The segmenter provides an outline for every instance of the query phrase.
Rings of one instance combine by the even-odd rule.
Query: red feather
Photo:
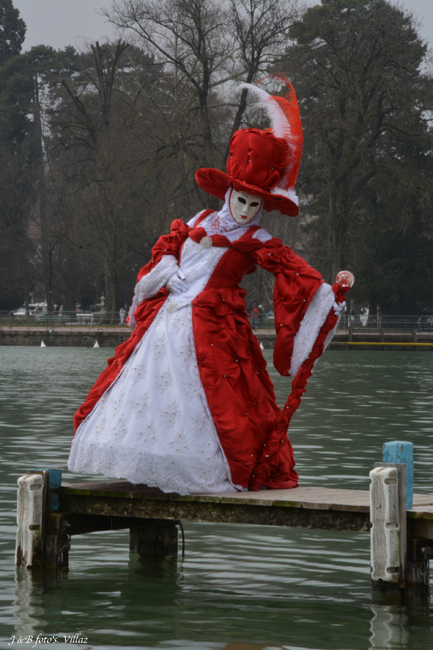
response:
[[[282,180],[282,187],[287,190],[294,189],[298,173],[301,160],[303,143],[303,134],[298,102],[294,88],[285,75],[281,74],[276,74],[260,79],[257,85],[265,79],[270,77],[279,79],[287,87],[288,91],[285,96],[269,95],[269,100],[275,101],[282,111],[287,121],[287,128],[284,128],[284,132],[283,136],[287,143],[290,151],[286,171]]]

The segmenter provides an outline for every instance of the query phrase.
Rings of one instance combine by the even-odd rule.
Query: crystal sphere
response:
[[[350,289],[353,285],[355,281],[354,275],[349,271],[345,270],[338,272],[336,279],[336,282],[343,288],[345,288]]]

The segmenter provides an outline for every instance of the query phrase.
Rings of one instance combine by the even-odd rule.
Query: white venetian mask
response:
[[[233,218],[239,225],[245,225],[255,218],[263,204],[263,199],[257,196],[251,195],[245,192],[241,191],[232,190],[230,197],[230,211]]]

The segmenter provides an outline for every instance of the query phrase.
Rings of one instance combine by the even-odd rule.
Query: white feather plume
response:
[[[240,87],[242,89],[247,89],[258,96],[261,100],[256,104],[263,107],[266,111],[271,123],[271,126],[275,136],[283,138],[288,142],[290,142],[292,133],[287,118],[277,102],[273,99],[271,95],[261,88],[252,84],[243,83]]]
[[[289,93],[283,97],[271,95],[259,86],[245,83],[240,85],[241,89],[251,91],[252,95],[258,98],[257,106],[261,106],[266,112],[270,121],[273,134],[278,138],[284,139],[288,146],[286,164],[279,183],[279,187],[273,189],[272,194],[285,196],[298,206],[298,200],[294,188],[298,174],[302,151],[303,138],[302,127],[296,95],[293,87],[284,75],[273,75],[285,84]]]

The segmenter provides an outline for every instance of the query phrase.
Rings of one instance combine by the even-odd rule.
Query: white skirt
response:
[[[172,314],[167,301],[123,368],[122,372],[78,429],[73,441],[68,465],[70,472],[96,474],[125,479],[133,483],[159,488],[164,492],[175,492],[179,494],[229,492],[241,487],[232,485],[228,463],[222,450],[200,378],[196,358],[192,327],[192,305],[186,304]]]

